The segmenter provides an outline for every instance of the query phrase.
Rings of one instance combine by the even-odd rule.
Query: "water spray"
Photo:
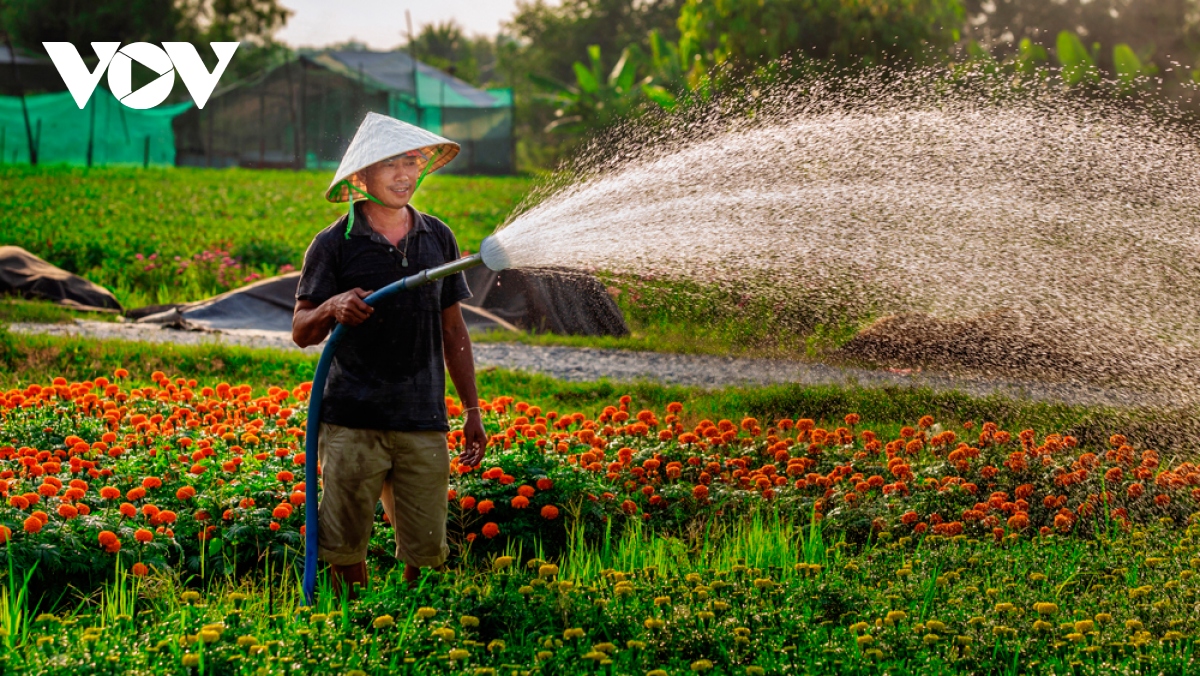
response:
[[[323,391],[334,354],[348,327],[339,323],[333,329],[324,347],[313,378],[308,410],[305,445],[305,557],[303,581],[303,590],[306,602],[310,606],[315,603],[315,591],[318,562],[318,443]],[[480,252],[398,280],[367,296],[364,301],[369,307],[403,290],[412,289],[482,264],[495,272],[511,267],[511,258],[494,235],[483,239]]]

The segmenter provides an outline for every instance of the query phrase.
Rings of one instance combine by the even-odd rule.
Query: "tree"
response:
[[[496,50],[494,41],[490,38],[483,36],[473,38],[465,35],[461,26],[453,19],[445,22],[424,25],[419,34],[403,48],[409,51],[421,61],[451,74],[473,85],[483,87],[493,83],[496,79]]]
[[[1000,57],[1006,57],[1019,50],[1022,40],[1047,47],[1056,47],[1058,37],[1064,30],[1077,34],[1086,45],[1128,43],[1142,62],[1148,61],[1160,72],[1170,71],[1175,60],[1194,67],[1200,46],[1200,0],[1035,0],[964,0],[968,19],[964,27],[964,37],[976,40],[986,49]],[[1109,51],[1099,51],[1096,66],[1110,73],[1116,73],[1117,63]]]
[[[944,57],[955,40],[963,15],[959,0],[806,0],[687,0],[679,17],[680,46],[683,51],[703,54],[708,65],[728,63],[734,72],[752,70],[786,55],[804,57],[839,66],[869,66],[908,61],[919,63]]]

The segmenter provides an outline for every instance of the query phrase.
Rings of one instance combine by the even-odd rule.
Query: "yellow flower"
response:
[[[689,583],[694,585],[698,584],[702,582],[702,578],[699,574],[695,573],[690,573],[685,576],[685,580]]]
[[[445,627],[436,629],[432,633],[432,635],[441,640],[448,642],[453,641],[456,635],[454,630]]]
[[[713,664],[710,660],[702,659],[692,663],[690,667],[691,671],[696,672],[704,672],[709,671],[713,668]]]
[[[505,641],[498,639],[494,639],[487,644],[487,649],[489,653],[501,652],[505,649],[506,645]]]
[[[204,643],[213,643],[220,639],[220,632],[212,630],[207,629],[200,631],[199,636]]]
[[[935,632],[946,633],[947,627],[943,622],[936,620],[930,620],[926,623],[926,627],[931,631]]]
[[[740,637],[748,637],[751,633],[748,627],[736,627],[733,631],[734,635]]]
[[[707,621],[711,620],[715,618],[715,614],[709,611],[699,611],[696,616],[699,620],[703,621]]]
[[[327,615],[320,613],[315,613],[310,618],[311,622],[315,624],[323,623],[327,621]]]
[[[553,657],[553,653],[549,651],[540,651],[536,653],[536,658],[542,661],[547,660]]]
[[[1052,631],[1054,627],[1051,623],[1040,620],[1038,620],[1033,623],[1033,630],[1040,632],[1047,632]]]
[[[558,574],[560,568],[556,565],[550,564],[543,564],[538,569],[538,576],[541,578],[547,578]]]
[[[583,637],[585,633],[582,628],[569,628],[563,631],[563,639],[566,640]]]
[[[1176,631],[1169,631],[1164,634],[1163,641],[1175,641],[1184,639],[1184,634],[1180,632]]]
[[[955,638],[955,643],[960,646],[968,646],[973,642],[973,638],[969,636],[957,635]]]
[[[429,607],[422,607],[417,609],[417,613],[418,617],[422,619],[428,619],[433,617],[437,614],[437,610],[433,608]]]
[[[628,640],[626,644],[627,648],[632,649],[643,649],[646,647],[646,643],[642,641],[636,640]]]
[[[462,649],[454,649],[449,652],[449,659],[453,661],[457,661],[466,660],[470,655],[469,651]]]
[[[581,659],[597,661],[598,662],[602,660],[607,659],[607,655],[601,652],[592,650],[586,653],[581,656]]]
[[[643,623],[646,629],[653,630],[662,630],[665,626],[665,621],[655,618],[647,618]]]
[[[478,627],[481,621],[476,616],[465,615],[460,618],[460,622],[461,626],[466,627]]]
[[[394,626],[394,618],[390,615],[385,614],[374,619],[373,623],[373,627],[378,630]]]
[[[857,646],[861,647],[865,647],[870,645],[874,642],[874,638],[868,634],[856,637]]]
[[[510,567],[513,563],[515,559],[511,556],[500,556],[495,559],[493,563],[493,569],[498,571]]]
[[[610,654],[618,650],[615,644],[608,642],[602,642],[592,646],[592,650],[601,652],[606,654]]]
[[[995,611],[1001,613],[1010,613],[1016,610],[1014,604],[1006,602],[1001,602],[1003,603],[998,603],[995,607]]]
[[[182,658],[182,663],[184,667],[192,668],[199,666],[200,660],[200,656],[197,654],[185,654]]]
[[[237,645],[244,648],[253,646],[258,644],[257,640],[254,636],[248,635],[238,637],[237,641]]]
[[[902,622],[908,617],[906,611],[894,610],[888,612],[885,618],[885,623],[889,624],[889,625]]]
[[[522,595],[527,595],[532,594],[534,590],[532,586],[525,585],[518,588],[518,593]]]
[[[1058,608],[1056,604],[1045,602],[1041,603],[1034,603],[1034,611],[1041,615],[1052,616],[1058,612]]]
[[[723,601],[715,601],[712,605],[713,610],[720,612],[727,611],[730,607],[728,603]]]
[[[495,676],[495,669],[488,667],[479,667],[473,671],[474,676]]]
[[[671,601],[670,597],[666,596],[659,596],[654,599],[654,605],[659,606],[670,605]]]
[[[622,581],[618,583],[614,588],[614,592],[619,596],[623,597],[632,595],[635,591],[633,586],[631,583]]]
[[[1090,620],[1083,620],[1075,622],[1073,627],[1076,633],[1086,634],[1094,630],[1094,622]]]
[[[664,670],[660,669],[656,669],[649,672],[647,672],[646,676],[669,676],[668,672]]]
[[[1108,613],[1098,613],[1094,618],[1096,622],[1101,623],[1106,623],[1112,621],[1112,615]]]
[[[765,671],[763,668],[756,666],[748,666],[746,669],[746,676],[765,676]]]
[[[1126,629],[1129,631],[1139,631],[1144,627],[1141,621],[1134,619],[1132,619],[1125,622]]]
[[[187,603],[193,603],[198,600],[200,596],[198,592],[189,590],[184,592],[181,596],[182,600]]]
[[[941,638],[936,634],[928,634],[923,637],[923,642],[927,645],[932,645],[938,642]]]

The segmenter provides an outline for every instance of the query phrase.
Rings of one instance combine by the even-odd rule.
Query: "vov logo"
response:
[[[178,72],[198,108],[203,108],[240,43],[236,42],[212,42],[211,46],[218,59],[216,67],[209,73],[193,44],[185,42],[163,42],[161,48],[151,43],[137,42],[123,46],[118,42],[91,42],[99,61],[94,71],[89,71],[75,46],[67,42],[42,42],[44,46],[79,108],[83,110],[107,69],[109,91],[128,108],[147,109],[159,105],[169,96]],[[160,76],[136,91],[132,91],[132,63],[136,60]]]

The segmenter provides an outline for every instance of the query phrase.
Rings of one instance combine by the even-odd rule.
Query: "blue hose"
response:
[[[346,325],[336,324],[323,350],[312,381],[306,427],[305,452],[305,558],[303,580],[303,590],[306,603],[310,606],[314,605],[318,560],[318,442],[323,392],[332,360],[338,345],[347,329]],[[405,289],[410,289],[483,263],[481,254],[475,254],[435,268],[428,269],[411,276],[403,278],[367,296],[364,301],[369,307]]]

